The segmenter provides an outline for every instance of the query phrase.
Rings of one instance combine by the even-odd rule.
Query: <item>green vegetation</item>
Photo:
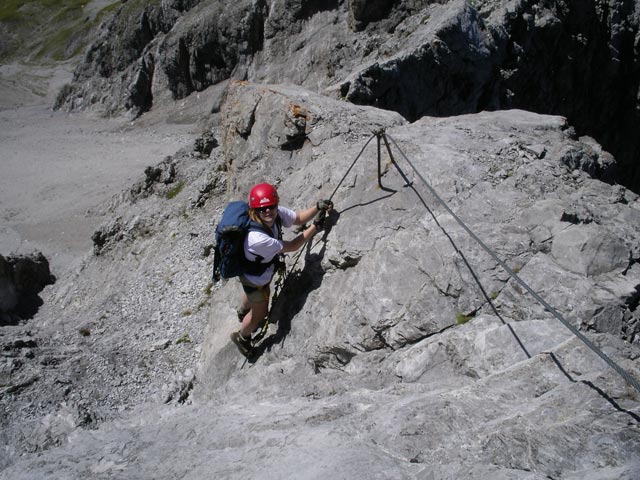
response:
[[[460,325],[464,324],[470,321],[473,317],[472,315],[466,315],[462,313],[458,313],[456,318],[456,322],[459,326]]]
[[[0,21],[4,22],[8,22],[15,21],[19,18],[19,8],[22,6],[23,2],[19,0],[5,0],[0,8]]]
[[[37,14],[39,10],[45,10],[50,14],[51,10],[58,10],[63,11],[72,10],[76,8],[83,8],[90,0],[4,0],[0,5],[0,22],[15,22],[32,21]],[[47,15],[42,17],[51,20],[51,15]]]
[[[39,25],[45,27],[54,24],[58,24],[66,22],[82,16],[84,8],[91,0],[4,0],[0,4],[0,21],[10,25],[23,24]]]
[[[76,33],[74,28],[70,27],[61,30],[50,38],[50,42],[42,46],[37,52],[35,56],[38,59],[49,57],[57,61],[62,61],[68,58],[70,58],[80,53],[81,49],[79,46],[71,53],[67,55],[66,47],[71,41],[72,36]]]
[[[176,342],[176,344],[189,343],[191,343],[192,342],[188,334],[186,333],[185,332]]]
[[[167,192],[166,197],[168,199],[172,199],[176,197],[182,190],[184,186],[184,182],[180,181],[171,189]]]
[[[197,307],[197,311],[199,311],[207,305],[208,301],[208,299],[207,298],[203,298],[199,303]]]
[[[129,17],[132,14],[138,14],[144,9],[154,5],[159,5],[161,2],[161,0],[128,0],[124,5],[123,13],[125,17]]]
[[[15,59],[24,61],[35,60],[40,62],[44,59],[59,61],[66,60],[79,54],[92,39],[92,33],[103,19],[121,5],[120,1],[116,0],[99,11],[92,11],[85,9],[91,0],[1,0],[0,5],[0,26],[3,32],[4,41],[0,50],[0,59],[4,61]]]

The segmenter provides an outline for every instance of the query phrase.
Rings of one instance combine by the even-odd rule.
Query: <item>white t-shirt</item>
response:
[[[255,260],[258,255],[262,257],[261,263],[268,263],[278,254],[283,250],[283,242],[278,239],[278,234],[276,221],[272,228],[273,232],[273,238],[263,231],[257,230],[251,230],[245,238],[244,245],[244,252],[247,259],[251,260]],[[272,265],[261,275],[257,276],[245,274],[244,277],[251,283],[257,286],[262,286],[268,284],[271,280],[274,274],[275,267]],[[296,218],[296,212],[285,207],[278,206],[278,216],[280,217],[283,227],[288,228],[292,226]]]

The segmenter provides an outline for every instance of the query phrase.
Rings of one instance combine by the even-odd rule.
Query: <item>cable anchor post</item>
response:
[[[377,178],[378,186],[381,190],[386,191],[396,191],[391,189],[385,188],[382,184],[382,168],[381,161],[381,143],[384,138],[386,144],[385,133],[385,128],[381,128],[378,130],[374,130],[372,133],[376,136],[377,142]],[[392,161],[393,163],[393,156]],[[387,147],[388,150],[388,144]]]
[[[413,183],[406,175],[399,166],[395,159],[391,150],[391,147],[389,143],[386,135],[384,131],[382,131],[381,136],[382,140],[384,140],[385,146],[387,150],[391,163],[398,171],[402,177],[405,182],[405,187],[410,187]],[[380,137],[378,140],[378,147],[380,150]],[[379,163],[380,161],[380,152],[379,154]],[[380,169],[380,164],[379,167]]]

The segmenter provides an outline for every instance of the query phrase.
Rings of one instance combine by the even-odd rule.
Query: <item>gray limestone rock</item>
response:
[[[571,225],[557,235],[553,240],[551,248],[551,254],[558,263],[568,270],[588,276],[604,274],[617,269],[624,271],[630,266],[631,257],[629,248],[625,244],[624,240],[609,233],[607,229],[592,224],[590,225]]]
[[[385,18],[393,6],[394,1],[390,0],[377,0],[368,2],[361,0],[351,0],[348,2],[349,16],[349,24],[354,31],[362,30],[368,23],[377,21]]]
[[[637,70],[638,4],[611,0],[598,3],[571,1],[556,3],[507,0],[453,1],[408,0],[344,1],[200,1],[194,0],[153,3],[126,2],[104,23],[75,73],[74,81],[61,92],[56,108],[97,110],[108,114],[124,112],[137,117],[155,105],[175,100],[230,79],[267,83],[292,83],[356,103],[397,111],[411,122],[425,115],[443,116],[499,109],[518,108],[568,117],[577,131],[594,137],[618,158],[618,172],[607,155],[566,153],[564,162],[637,189],[638,179],[636,132],[639,124],[637,112],[639,75]]]
[[[633,185],[638,141],[637,2],[525,2],[513,0],[447,1],[164,1],[122,2],[104,22],[69,85],[60,94],[57,107],[139,116],[157,104],[167,104],[197,92],[210,115],[199,141],[139,173],[140,179],[100,209],[106,221],[94,234],[94,250],[76,271],[43,291],[42,268],[20,267],[0,255],[0,303],[3,325],[25,288],[39,287],[46,304],[27,324],[0,326],[0,479],[65,478],[250,478],[637,479],[640,475],[639,393],[525,291],[525,283],[637,381],[640,377],[640,198],[612,180],[622,166],[625,185]],[[288,273],[271,307],[270,324],[251,361],[244,360],[229,341],[240,291],[237,281],[211,283],[213,229],[227,201],[245,198],[251,185],[265,180],[277,185],[283,204],[299,210],[330,196],[336,205],[324,231],[287,260]]]
[[[0,326],[17,323],[22,319],[30,319],[35,315],[43,302],[38,295],[46,286],[55,283],[55,277],[51,274],[48,261],[41,252],[35,252],[29,255],[10,255],[6,257],[0,256]]]
[[[327,98],[299,87],[230,82],[211,134],[221,143],[206,156],[198,147],[179,152],[156,168],[173,164],[172,184],[143,172],[137,185],[150,185],[142,196],[126,191],[103,208],[110,219],[100,231],[123,233],[117,242],[114,236],[71,277],[58,281],[30,334],[16,332],[29,346],[11,342],[0,373],[12,387],[2,390],[4,463],[0,478],[248,478],[348,477],[353,478],[634,478],[640,471],[639,394],[522,288],[502,262],[635,379],[640,378],[638,335],[639,250],[638,195],[594,178],[562,161],[567,150],[590,152],[594,147],[574,135],[564,118],[514,110],[442,118],[426,117],[410,124],[396,113]],[[236,280],[211,284],[211,244],[214,227],[227,201],[245,198],[251,185],[259,181],[276,183],[283,204],[299,210],[331,196],[336,206],[324,231],[287,260],[288,274],[271,309],[270,324],[251,361],[240,356],[228,336],[238,325],[235,311],[241,290]],[[377,132],[384,131],[393,157],[382,142],[378,185]],[[496,256],[484,249],[456,219],[461,220]],[[170,197],[167,191],[182,181],[182,188]]]
[[[12,270],[10,265],[3,256],[0,256],[0,311],[4,314],[14,309],[17,303],[17,297],[15,285],[13,281]]]

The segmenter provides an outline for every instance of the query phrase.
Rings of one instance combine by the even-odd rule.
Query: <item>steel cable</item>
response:
[[[340,187],[362,154],[371,141],[377,137],[374,133],[365,144],[348,169],[334,190],[328,200],[332,200],[337,191]]]
[[[549,304],[510,268],[458,217],[421,174],[405,154],[394,139],[386,133],[382,133],[383,137],[389,138],[400,154],[429,191],[458,224],[523,288],[550,313],[558,320],[623,378],[629,384],[634,387],[640,394],[640,383],[626,371],[604,353],[575,327],[561,315],[558,311]]]
[[[294,259],[288,270],[286,268],[282,274],[281,282],[276,282],[276,286],[274,288],[274,294],[269,313],[276,303],[280,294],[283,290],[293,270],[297,264],[309,241],[308,239],[300,248],[300,250]],[[331,194],[328,200],[332,200],[338,190],[348,175],[362,155],[366,148],[373,139],[376,138],[376,134],[372,134],[367,141],[353,161]],[[268,315],[267,320],[268,322]]]

